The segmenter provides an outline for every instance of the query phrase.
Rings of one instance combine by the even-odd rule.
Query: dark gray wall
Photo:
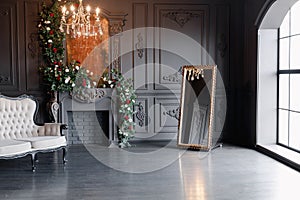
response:
[[[37,0],[23,1],[17,0],[4,0],[0,2],[0,25],[1,29],[0,38],[0,44],[1,48],[0,53],[0,93],[11,96],[17,96],[21,94],[27,94],[35,96],[40,101],[40,111],[37,118],[39,123],[44,120],[45,104],[45,95],[42,88],[41,79],[38,73],[38,67],[41,63],[41,57],[39,53],[38,36],[37,32],[38,14],[40,10],[42,1]]]
[[[254,23],[264,4],[265,0],[193,0],[186,1],[172,0],[154,0],[150,1],[138,0],[133,1],[129,0],[124,1],[116,0],[105,1],[85,0],[84,3],[88,3],[92,6],[98,4],[103,8],[114,13],[120,12],[124,13],[128,13],[125,30],[141,26],[158,26],[157,22],[156,9],[180,9],[181,7],[188,10],[194,5],[207,7],[207,26],[204,31],[208,31],[204,40],[209,51],[216,61],[216,64],[222,69],[221,72],[224,79],[228,98],[228,106],[227,121],[223,140],[241,145],[252,146],[255,144],[255,137],[256,79],[257,28]],[[39,121],[48,120],[44,117],[45,109],[46,96],[42,86],[40,77],[37,70],[42,61],[39,51],[37,30],[38,16],[42,2],[39,0],[1,0],[0,5],[0,23],[1,27],[0,40],[1,47],[0,51],[0,92],[7,95],[16,96],[24,93],[34,95],[39,99],[42,109],[39,114]]]

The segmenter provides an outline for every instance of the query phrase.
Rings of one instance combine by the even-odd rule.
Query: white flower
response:
[[[65,69],[65,72],[69,72],[69,69]]]
[[[129,111],[132,109],[129,107],[126,109]]]
[[[41,24],[38,24],[38,27],[41,27]]]
[[[74,67],[78,70],[79,70],[79,66]]]
[[[49,31],[52,29],[50,27],[46,27],[46,30]]]
[[[55,65],[55,68],[58,68],[58,65]]]
[[[69,82],[71,78],[69,77],[67,77],[65,81],[65,83],[68,83]]]
[[[93,74],[93,72],[90,72],[91,77]]]
[[[48,43],[52,43],[53,42],[50,38],[48,41]]]
[[[106,85],[104,83],[103,88],[106,88]]]
[[[94,81],[93,83],[95,87],[97,83]]]
[[[87,88],[90,88],[90,85],[88,85]]]
[[[115,86],[112,84],[109,86],[112,88]]]
[[[88,73],[91,71],[87,70],[85,71]]]
[[[111,84],[113,82],[110,80],[109,79],[108,84]]]
[[[46,24],[50,24],[52,22],[48,21],[43,22]]]
[[[106,81],[106,77],[104,77],[103,80]]]
[[[130,122],[134,121],[130,118],[127,120]]]
[[[75,83],[72,83],[72,87],[75,87]]]

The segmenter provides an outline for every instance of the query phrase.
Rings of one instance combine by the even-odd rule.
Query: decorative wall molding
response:
[[[121,65],[120,52],[120,37],[115,36],[114,38],[113,36],[112,46],[112,50],[113,48],[112,53],[113,51],[112,55],[113,61],[112,61],[114,69],[115,68],[120,69]]]
[[[144,50],[144,41],[141,33],[140,32],[137,36],[137,40],[138,40],[136,44],[135,45],[135,49],[136,47],[138,57],[141,59],[143,58]]]
[[[146,115],[145,113],[143,104],[140,102],[139,103],[137,106],[138,109],[136,113],[136,117],[138,121],[138,125],[141,127],[143,127],[145,124],[145,115]]]
[[[113,22],[109,24],[110,36],[111,34],[111,36],[122,32],[123,30],[123,26],[126,24],[122,21],[116,21],[118,22]]]
[[[177,83],[181,82],[181,74],[180,72],[176,72],[173,74],[167,75],[163,76],[163,77],[162,79],[169,82]]]
[[[111,13],[103,8],[101,11],[104,17],[106,17],[109,21],[109,35],[112,36],[116,35],[122,32],[123,32],[123,28],[125,25],[125,21],[126,21],[125,17],[129,14]],[[111,45],[112,51],[112,63],[114,68],[118,68],[118,70],[121,66],[120,51],[120,36],[115,36],[113,40]]]
[[[165,115],[167,115],[176,119],[179,120],[180,116],[180,107],[177,108],[172,110],[169,110],[163,113]]]
[[[7,76],[1,75],[0,73],[0,84],[9,82],[9,77]]]
[[[77,101],[81,103],[93,103],[108,95],[105,89],[99,88],[89,88],[85,89],[84,90],[82,93],[74,93],[76,94],[71,93],[72,98]]]
[[[196,18],[200,17],[200,15],[186,10],[181,9],[176,11],[171,11],[165,14],[163,14],[163,16],[172,20],[177,23],[180,27],[184,27],[185,24],[189,21],[194,18]]]
[[[104,17],[108,19],[109,23],[109,32],[110,36],[112,36],[119,33],[123,31],[123,26],[124,28],[125,24],[126,19],[125,18],[128,14],[116,12],[111,12],[103,8],[101,8],[101,13],[102,17]]]
[[[7,16],[9,13],[9,11],[5,9],[0,9],[0,16]]]
[[[28,44],[28,49],[30,52],[31,57],[34,58],[37,56],[38,50],[38,34],[35,33],[31,33],[30,36],[30,42]]]

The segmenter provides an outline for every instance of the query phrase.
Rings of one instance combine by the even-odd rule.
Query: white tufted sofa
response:
[[[0,95],[0,159],[10,159],[22,157],[31,154],[32,170],[35,171],[36,154],[40,152],[50,152],[63,149],[63,162],[65,163],[66,150],[67,144],[66,139],[62,132],[66,127],[65,125],[57,123],[47,123],[41,126],[35,124],[34,119],[37,109],[38,103],[33,97],[25,95],[13,98],[2,95]]]

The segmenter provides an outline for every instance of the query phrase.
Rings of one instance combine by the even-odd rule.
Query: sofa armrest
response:
[[[38,129],[37,134],[38,132],[38,136],[64,136],[63,130],[68,128],[66,124],[56,123],[46,123],[42,126],[39,126]]]

